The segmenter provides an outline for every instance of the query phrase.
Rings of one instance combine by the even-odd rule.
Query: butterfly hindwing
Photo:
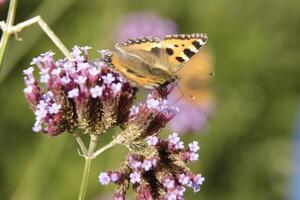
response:
[[[166,79],[164,71],[160,73],[156,73],[154,65],[159,58],[152,52],[160,48],[160,41],[156,38],[150,37],[145,38],[139,38],[122,42],[115,45],[116,49],[112,54],[109,61],[112,66],[121,73],[129,79],[134,85],[138,85],[147,88],[153,88],[165,83]],[[167,77],[170,74],[166,74]]]

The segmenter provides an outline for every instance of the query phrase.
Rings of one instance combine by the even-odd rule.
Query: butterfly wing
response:
[[[123,75],[135,86],[139,86],[150,89],[157,87],[158,87],[165,82],[165,79],[159,76],[155,75],[149,71],[149,65],[134,56],[128,55],[126,53],[126,57],[125,57],[117,52],[113,52],[110,63],[113,67]]]
[[[117,70],[121,73],[126,77],[133,83],[142,87],[151,89],[155,87],[158,87],[166,82],[167,78],[171,75],[168,72],[169,69],[166,67],[156,67],[156,63],[158,63],[159,58],[156,53],[160,50],[161,42],[158,38],[148,37],[146,38],[140,38],[127,40],[121,43],[117,43],[115,47],[117,51],[114,51],[110,57],[109,63]]]
[[[213,94],[211,86],[211,83],[213,79],[212,75],[214,71],[214,62],[213,57],[211,53],[208,49],[204,49],[201,53],[196,54],[181,70],[176,73],[180,78],[179,86],[185,95],[183,97],[184,101],[194,104],[200,105],[206,107],[212,106],[213,102]]]
[[[172,73],[174,73],[183,67],[183,65],[189,61],[206,43],[208,38],[207,38],[206,34],[200,33],[195,33],[191,34],[174,34],[165,36],[161,44],[161,49],[162,49],[160,57],[163,62],[168,63],[169,69]]]

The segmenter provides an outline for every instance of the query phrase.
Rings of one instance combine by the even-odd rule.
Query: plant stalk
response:
[[[94,158],[95,158],[108,149],[119,143],[120,142],[116,139],[113,140],[109,143],[98,150],[94,152],[93,157]]]
[[[0,43],[0,70],[1,72],[3,62],[7,47],[8,42],[10,37],[12,33],[9,30],[13,25],[15,17],[16,10],[17,4],[17,0],[11,0],[10,3],[7,18],[6,22],[6,26],[3,32]]]
[[[86,149],[85,145],[80,136],[76,134],[75,137],[76,140],[79,146],[80,146],[81,152],[79,152],[80,156],[83,152],[84,157],[85,156],[88,154],[88,150]]]
[[[74,60],[72,56],[69,51],[61,41],[55,34],[43,19],[39,16],[37,16],[38,18],[38,24],[41,28],[47,35],[52,41],[60,50],[70,61]]]
[[[90,137],[90,141],[89,145],[88,154],[85,158],[85,163],[82,180],[79,195],[78,200],[84,200],[86,195],[86,191],[88,182],[88,178],[90,173],[91,162],[93,158],[94,151],[98,143],[99,137],[98,135],[91,135]]]

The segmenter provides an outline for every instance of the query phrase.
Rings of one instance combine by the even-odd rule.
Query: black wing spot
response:
[[[182,44],[182,48],[183,47],[186,45]]]
[[[178,45],[176,44],[173,46],[178,47]]]
[[[197,41],[193,41],[192,43],[195,47],[197,49],[201,48],[201,46],[199,42]]]
[[[185,61],[182,57],[176,57],[176,60],[181,63]]]
[[[174,53],[173,49],[169,48],[166,48],[166,51],[168,55],[173,55]]]
[[[183,51],[185,55],[189,58],[190,58],[196,53],[187,48],[186,47]]]

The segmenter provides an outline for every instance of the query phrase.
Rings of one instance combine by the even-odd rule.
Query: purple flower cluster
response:
[[[136,106],[132,107],[129,117],[129,121],[127,129],[132,132],[132,130],[137,130],[138,134],[135,134],[135,137],[141,137],[145,138],[150,135],[158,133],[178,112],[178,108],[170,106],[167,100],[165,95],[169,94],[169,89],[166,91],[162,91],[165,93],[162,93],[157,90],[153,90],[151,94],[148,95],[146,102],[140,103]]]
[[[107,65],[102,59],[112,53],[104,49],[100,51],[100,59],[88,61],[88,53],[89,47],[81,47],[75,46],[72,51],[73,61],[65,59],[54,61],[54,53],[49,51],[34,59],[31,64],[37,66],[39,79],[35,78],[35,68],[31,66],[24,71],[25,79],[25,85],[24,94],[35,115],[36,121],[33,128],[35,132],[44,132],[52,137],[65,131],[72,133],[78,128],[83,129],[85,133],[94,134],[101,134],[111,127],[119,126],[122,130],[114,139],[114,144],[120,144],[126,146],[129,151],[127,158],[118,170],[105,172],[99,174],[99,182],[104,185],[111,183],[118,185],[114,195],[115,200],[124,200],[128,189],[132,185],[136,193],[136,200],[156,199],[163,200],[184,200],[183,195],[187,187],[192,188],[195,192],[199,191],[204,179],[201,175],[194,175],[187,166],[190,162],[198,161],[198,154],[199,146],[197,142],[192,142],[186,148],[177,133],[170,134],[167,141],[159,137],[159,133],[174,116],[179,112],[178,108],[170,105],[167,99],[174,86],[170,85],[165,85],[151,91],[146,100],[133,106],[137,88],[132,87],[126,79]]]
[[[129,119],[126,126],[120,134],[118,139],[118,143],[126,146],[129,150],[127,159],[118,170],[99,173],[99,182],[104,185],[114,182],[117,186],[114,196],[115,200],[124,200],[128,189],[132,185],[136,193],[136,200],[156,199],[181,200],[183,196],[186,186],[191,187],[195,192],[199,191],[201,185],[204,180],[200,175],[194,175],[187,166],[187,164],[198,160],[199,156],[197,152],[199,147],[197,142],[192,142],[186,148],[177,133],[171,134],[166,141],[158,137],[161,130],[178,112],[179,109],[168,104],[167,97],[171,91],[173,86],[165,86],[154,90],[149,94],[145,102],[136,104],[138,106],[133,106],[129,115]]]
[[[198,192],[205,179],[200,174],[194,175],[186,166],[187,163],[198,160],[198,153],[199,147],[197,142],[190,143],[187,148],[185,148],[177,133],[173,133],[168,138],[168,140],[164,140],[156,136],[148,136],[145,141],[148,145],[143,150],[138,153],[129,154],[126,161],[119,170],[115,171],[102,172],[99,176],[99,181],[103,186],[112,183],[116,184],[117,188],[113,198],[116,200],[124,200],[131,183],[136,193],[136,199],[139,200],[157,199],[164,200],[184,200],[183,196],[187,186],[188,187],[192,188],[194,192]]]
[[[85,130],[86,133],[99,134],[114,125],[125,123],[128,119],[132,103],[135,98],[136,89],[131,87],[129,83],[121,76],[110,68],[100,59],[93,61],[88,61],[88,53],[89,47],[82,47],[74,46],[72,54],[75,60],[71,61],[66,59],[54,61],[53,57],[54,53],[49,51],[34,59],[31,64],[37,66],[39,73],[39,81],[34,78],[34,67],[30,67],[24,71],[26,88],[24,90],[25,96],[35,114],[36,121],[32,130],[36,132],[42,131],[52,136],[57,135],[65,131],[73,133],[77,126]],[[104,54],[109,52],[101,50],[99,54]]]

